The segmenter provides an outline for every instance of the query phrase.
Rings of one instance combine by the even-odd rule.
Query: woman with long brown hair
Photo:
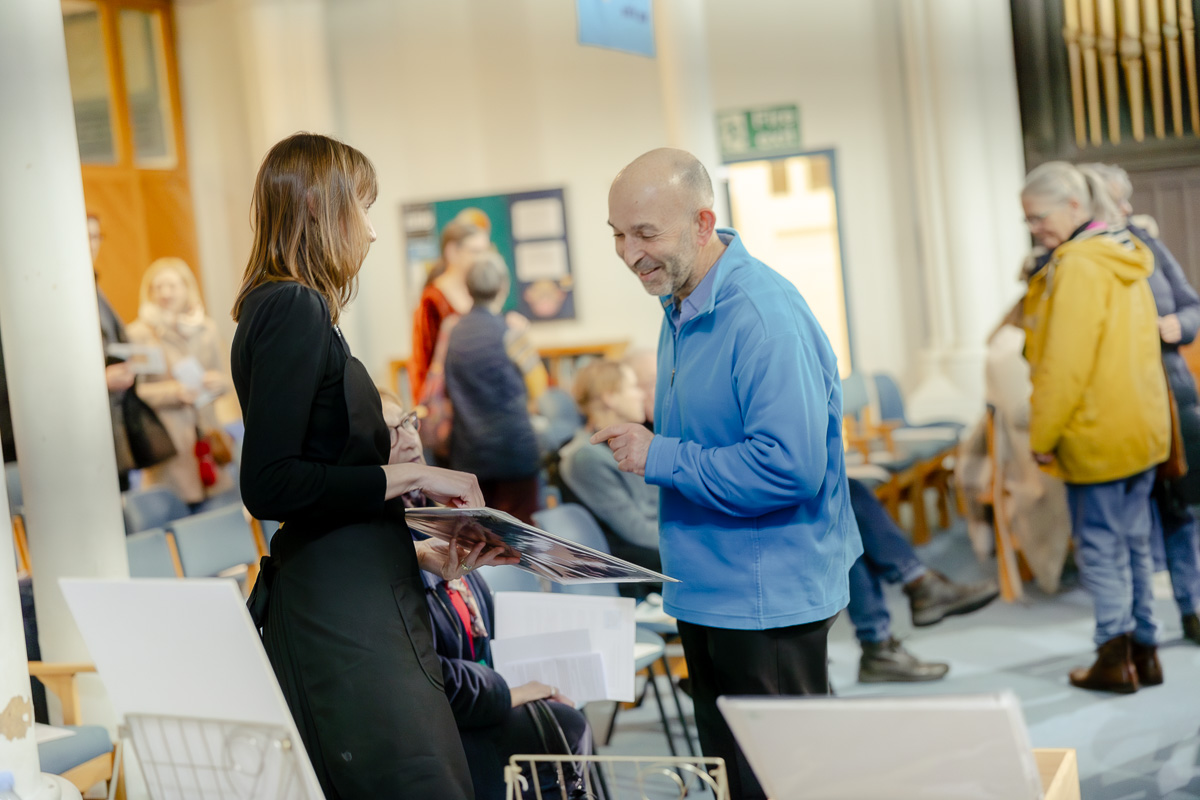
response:
[[[336,322],[355,291],[357,275],[375,234],[367,212],[377,193],[372,163],[356,149],[321,135],[297,134],[278,143],[266,154],[255,184],[252,209],[254,244],[232,315],[239,323],[232,350],[233,378],[246,423],[240,484],[246,507],[258,518],[283,521],[249,602],[266,649],[325,794],[329,799],[404,797],[471,798],[471,781],[432,643],[420,567],[453,581],[480,565],[504,562],[494,553],[423,542],[415,546],[404,522],[402,495],[415,489],[454,507],[483,505],[475,477],[419,464],[388,464],[389,436],[377,392],[364,366],[352,356]]]

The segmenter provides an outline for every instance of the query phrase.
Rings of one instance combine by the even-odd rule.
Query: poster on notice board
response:
[[[533,322],[575,318],[574,292],[563,189],[543,190],[406,204],[402,206],[402,224],[406,235],[407,277],[409,305],[415,307],[428,280],[440,257],[440,235],[445,226],[456,219],[470,222],[488,233],[493,248],[504,260],[510,272],[510,291],[502,310],[515,310]]]

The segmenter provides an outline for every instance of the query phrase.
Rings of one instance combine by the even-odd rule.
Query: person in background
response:
[[[1066,162],[1049,162],[1032,170],[1020,197],[1032,236],[1051,254],[1048,263],[1030,278],[1023,312],[1032,383],[1030,445],[1041,467],[1066,481],[1079,576],[1095,605],[1098,656],[1092,667],[1072,671],[1069,681],[1080,688],[1126,693],[1164,681],[1157,653],[1157,625],[1152,608],[1150,537],[1152,527],[1150,498],[1157,466],[1168,458],[1171,434],[1167,389],[1160,360],[1158,317],[1148,279],[1154,268],[1151,250],[1124,230],[1105,223],[1116,216],[1104,185]]]
[[[605,359],[590,362],[576,374],[573,384],[574,398],[586,420],[585,425],[560,451],[559,478],[570,497],[588,509],[600,524],[613,555],[654,571],[661,571],[658,523],[659,489],[639,476],[619,469],[606,445],[590,443],[590,438],[596,432],[616,423],[645,423],[645,395],[633,370],[624,363]]]
[[[627,353],[622,359],[622,363],[632,369],[637,381],[638,386],[644,394],[644,407],[645,425],[649,431],[654,431],[654,400],[656,392],[657,368],[657,358],[655,352],[648,348],[640,348]]]
[[[474,305],[451,331],[446,352],[445,375],[446,394],[453,407],[453,422],[450,435],[450,464],[453,469],[475,474],[487,505],[530,524],[538,505],[538,475],[540,460],[537,442],[527,407],[527,392],[521,368],[513,360],[506,347],[507,323],[490,308],[507,282],[507,268],[497,254],[487,254],[470,267],[465,280]]]
[[[425,381],[437,344],[439,332],[443,322],[448,316],[465,314],[472,308],[472,300],[466,285],[466,275],[472,265],[489,252],[491,246],[488,232],[472,223],[464,220],[453,220],[441,231],[441,258],[435,265],[424,288],[414,315],[410,369],[414,401],[420,402]]]
[[[1200,297],[1188,281],[1180,264],[1157,235],[1157,224],[1149,217],[1132,217],[1132,184],[1125,170],[1116,165],[1088,164],[1103,179],[1120,214],[1118,223],[1126,226],[1131,234],[1146,245],[1154,255],[1155,268],[1148,281],[1156,303],[1163,365],[1177,409],[1180,428],[1189,469],[1186,475],[1176,480],[1158,479],[1152,496],[1157,517],[1155,551],[1160,547],[1169,572],[1185,638],[1200,645],[1200,539],[1195,518],[1190,508],[1200,502],[1200,399],[1195,381],[1180,351],[1180,347],[1192,343],[1200,329]]]
[[[354,356],[336,323],[354,293],[359,270],[376,236],[367,211],[378,193],[374,166],[361,152],[329,137],[300,133],[279,141],[267,152],[256,178],[252,201],[253,245],[231,316],[238,324],[232,348],[232,374],[245,419],[240,482],[246,508],[259,519],[281,520],[248,605],[324,795],[331,800],[373,800],[402,797],[468,800],[474,796],[470,774],[434,652],[420,568],[453,582],[480,565],[514,562],[498,549],[464,548],[441,542],[414,543],[404,518],[402,496],[416,490],[453,507],[478,507],[484,502],[474,476],[419,464],[390,462],[390,439],[379,396],[364,366]]]
[[[849,500],[842,436],[840,381],[833,348],[795,286],[748,253],[736,231],[716,228],[712,182],[701,162],[688,152],[664,148],[645,153],[616,175],[609,193],[609,218],[618,257],[664,311],[658,351],[659,390],[655,399],[655,434],[636,422],[617,423],[593,434],[592,443],[607,442],[620,469],[660,488],[660,548],[664,572],[683,581],[664,585],[664,610],[677,619],[690,675],[698,731],[704,754],[725,759],[732,798],[764,798],[764,793],[716,705],[720,695],[828,695],[828,630],[849,599],[848,572],[863,551]]]
[[[206,314],[194,274],[181,258],[161,258],[152,263],[142,277],[138,318],[126,328],[131,343],[159,348],[164,354],[166,372],[156,375],[144,375],[137,385],[138,395],[154,410],[172,438],[177,454],[174,458],[144,470],[143,486],[166,485],[194,510],[207,498],[232,488],[232,480],[206,449],[211,446],[203,437],[222,436],[212,402],[231,388],[225,365],[224,348],[213,320]],[[186,369],[189,380],[180,379]]]
[[[921,627],[936,624],[948,616],[971,613],[985,606],[999,595],[994,581],[966,584],[956,583],[922,563],[907,539],[870,489],[860,481],[850,478],[848,482],[852,507],[865,551],[850,569],[850,598],[847,610],[862,649],[859,672],[859,682],[910,682],[938,680],[948,672],[950,665],[934,662],[923,662],[906,650],[890,631],[890,616],[883,591],[883,582],[901,584],[908,599],[914,626]]]
[[[106,355],[109,345],[128,342],[124,325],[97,283],[97,295],[103,347],[105,351],[105,376],[109,397],[116,460],[121,492],[129,489],[129,473],[137,467],[129,440],[124,418],[124,393],[134,386],[136,376],[131,367],[122,359]],[[87,220],[91,256],[94,266],[98,256],[103,237],[99,218],[94,215],[88,215]],[[98,273],[94,272],[94,277],[98,279]]]
[[[513,754],[548,754],[526,706],[533,701],[544,700],[564,733],[573,754],[586,756],[592,752],[592,737],[586,718],[556,688],[534,681],[513,687],[494,669],[489,645],[494,631],[494,605],[491,591],[480,572],[474,572],[451,582],[422,572],[434,639],[434,646],[441,663],[444,685],[467,756],[476,800],[502,800],[505,796],[504,768]],[[417,414],[406,412],[397,396],[388,389],[379,386],[385,422],[389,428],[391,445],[389,463],[424,463]],[[418,491],[403,496],[408,509],[430,505],[424,494]],[[541,775],[552,780],[541,787],[551,797],[559,796],[556,774],[551,769]]]

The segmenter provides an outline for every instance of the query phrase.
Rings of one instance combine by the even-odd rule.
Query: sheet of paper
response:
[[[171,368],[171,374],[178,382],[195,393],[194,406],[201,407],[210,404],[216,399],[217,395],[204,390],[204,380],[206,371],[202,364],[193,356],[189,356],[176,362]]]
[[[515,245],[514,253],[517,279],[526,283],[542,280],[556,281],[568,275],[568,264],[567,245],[562,239],[548,241],[526,242]]]
[[[501,592],[496,594],[496,640],[540,634],[569,632],[583,629],[589,632],[592,645],[602,656],[607,698],[627,702],[634,701],[634,643],[635,637],[634,600],[630,598],[524,592]]]
[[[135,374],[156,375],[164,375],[167,371],[165,357],[162,349],[157,346],[115,342],[108,345],[105,351],[107,356],[123,360]]]
[[[816,697],[720,697],[717,704],[768,795],[777,800],[802,800],[806,798],[887,798],[891,800],[926,800],[932,797],[984,800],[1039,800],[1043,795],[1019,701],[1010,691],[992,695],[834,698]]]
[[[64,728],[51,726],[41,723],[35,723],[35,738],[38,745],[64,738],[70,737],[75,735],[74,731]]]
[[[565,234],[563,218],[564,214],[563,204],[556,196],[519,201],[512,204],[510,211],[512,223],[512,237],[517,240],[562,238]]]
[[[285,729],[293,742],[300,742],[299,735],[237,584],[225,579],[166,579],[110,580],[61,578],[59,584],[118,719],[139,715],[176,718],[179,736],[208,723],[245,723]],[[283,800],[315,800],[323,795],[304,748],[294,748],[287,759],[289,772],[275,772],[255,791],[236,792],[237,797],[274,797]],[[203,787],[152,795],[187,800],[207,800],[217,795]],[[173,748],[172,763],[178,764],[187,751]],[[177,770],[191,783],[197,771]],[[223,774],[235,782],[241,773],[230,769]],[[168,742],[166,731],[156,734],[159,744]]]
[[[531,681],[538,681],[557,688],[560,694],[570,699],[580,706],[593,701],[615,699],[608,697],[602,654],[594,648],[588,630],[579,630],[492,640],[492,652],[495,668],[512,688]]]

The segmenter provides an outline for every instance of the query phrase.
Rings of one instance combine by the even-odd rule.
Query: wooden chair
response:
[[[583,358],[603,358],[618,359],[623,356],[629,345],[629,341],[614,341],[556,347],[539,348],[538,353],[546,365],[551,386],[569,387],[576,370],[576,362]]]
[[[981,504],[991,507],[995,534],[995,549],[1001,597],[1007,602],[1015,602],[1023,598],[1023,582],[1031,576],[1009,527],[1007,496],[1002,465],[997,461],[995,410],[989,405],[986,420],[987,453],[991,468],[991,478],[987,487],[978,498]]]
[[[50,762],[61,762],[60,766],[70,764],[68,768],[55,772],[83,792],[100,782],[109,783],[116,780],[115,797],[124,800],[125,792],[123,776],[119,771],[120,757],[120,744],[113,746],[106,729],[98,726],[80,726],[81,718],[79,697],[76,685],[76,675],[83,673],[95,673],[95,666],[85,663],[57,663],[29,661],[29,675],[38,679],[61,701],[63,726],[76,727],[73,737],[39,745],[39,754],[48,753],[42,758],[44,767],[56,765]]]

